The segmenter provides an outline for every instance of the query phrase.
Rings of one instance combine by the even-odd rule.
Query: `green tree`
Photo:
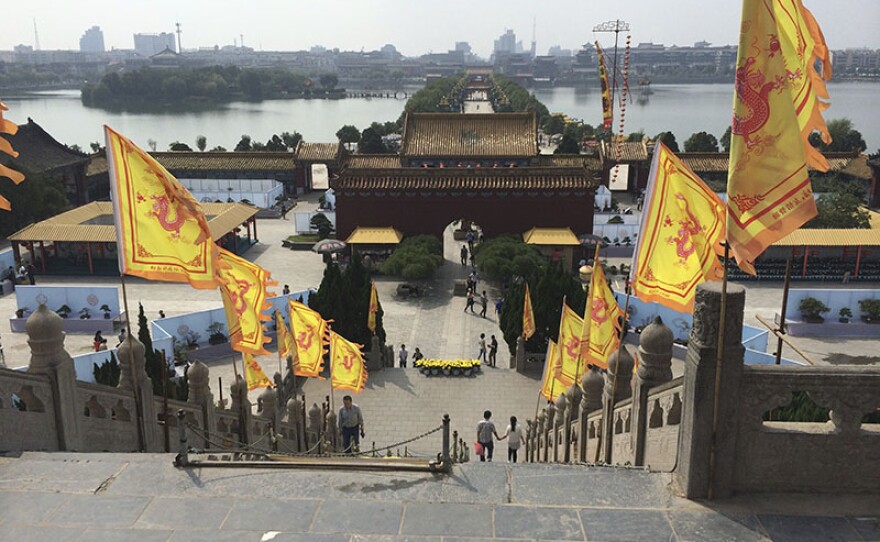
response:
[[[870,229],[870,214],[863,206],[864,191],[855,183],[837,183],[833,192],[819,196],[816,202],[818,215],[806,224],[804,228],[827,229]]]
[[[96,383],[108,386],[114,387],[118,386],[120,378],[120,367],[114,352],[110,351],[110,359],[99,366],[97,364],[93,365],[93,376]]]
[[[262,100],[264,95],[263,82],[260,72],[253,70],[243,70],[239,76],[238,81],[239,87],[246,98],[256,101]]]
[[[202,135],[198,135],[196,139],[196,145],[200,152],[204,152],[206,148],[207,144],[207,141],[206,136]]]
[[[563,297],[572,309],[579,314],[583,315],[586,299],[586,295],[579,281],[573,275],[562,270],[560,264],[552,264],[526,278],[529,284],[536,325],[536,334],[525,343],[528,352],[545,352],[550,339],[557,339],[559,325],[561,317]],[[522,312],[525,289],[525,283],[520,281],[511,286],[506,293],[500,319],[500,325],[511,354],[515,353],[516,341],[522,332]]]
[[[550,135],[562,133],[565,128],[566,124],[561,114],[552,114],[547,117],[543,126],[543,129],[545,133]]]
[[[701,131],[693,134],[686,140],[684,146],[685,152],[718,152],[718,142],[715,136],[704,131]]]
[[[267,142],[265,146],[265,151],[275,151],[277,152],[282,151],[286,151],[287,147],[281,137],[274,133],[273,135]]]
[[[503,284],[509,284],[515,276],[532,276],[543,270],[546,265],[546,260],[535,246],[524,243],[519,235],[504,235],[487,240],[475,247],[475,260],[480,270],[486,277]]]
[[[16,185],[6,177],[0,176],[0,193],[9,200],[12,207],[11,211],[0,211],[0,237],[4,237],[26,226],[53,216],[71,207],[68,198],[61,180],[26,170],[12,160],[6,165],[14,170],[22,172],[25,176],[25,180],[21,184]]]
[[[554,154],[580,154],[580,146],[578,140],[565,133],[554,151]]]
[[[380,134],[373,127],[369,127],[363,130],[358,146],[358,152],[365,154],[380,154],[388,152]]]
[[[246,135],[242,135],[240,141],[236,145],[234,149],[235,152],[245,152],[253,150],[252,141],[251,136],[244,134]]]
[[[730,150],[731,138],[732,130],[730,125],[726,129],[719,142],[724,152],[729,152]]]
[[[326,239],[336,230],[330,220],[322,213],[316,213],[310,221],[311,228],[317,230],[320,239]]]
[[[178,141],[174,141],[169,146],[169,151],[188,152],[192,152],[192,148],[186,144]]]
[[[665,145],[673,152],[679,152],[678,147],[678,141],[675,140],[675,135],[671,132],[660,132],[654,139],[661,143]]]
[[[142,304],[139,302],[138,317],[138,340],[145,346],[145,371],[152,382],[153,396],[163,396],[163,364],[167,363],[163,353],[154,349],[149,328],[149,323],[146,317]],[[169,397],[186,401],[188,394],[188,380],[185,376],[176,383],[171,380],[175,373],[166,367],[165,378],[164,382],[167,386]]]
[[[319,78],[319,82],[321,86],[326,90],[330,90],[336,87],[338,83],[338,76],[333,73],[322,74]]]
[[[336,136],[342,143],[347,145],[358,142],[361,138],[361,133],[355,126],[351,125],[344,125],[336,132]]]
[[[418,280],[432,277],[443,261],[442,252],[442,244],[435,236],[416,236],[406,239],[395,248],[391,255],[382,263],[382,272],[388,275],[398,276],[408,280]]]
[[[841,118],[837,119],[833,119],[827,122],[828,132],[832,139],[831,143],[826,145],[821,139],[818,133],[815,132],[808,137],[811,144],[823,152],[864,152],[867,146],[860,132],[854,129],[854,126],[851,120],[847,118]]]
[[[299,132],[295,131],[293,133],[284,131],[281,135],[281,138],[283,142],[287,149],[291,150],[295,149],[302,140],[302,136]]]
[[[645,137],[645,133],[643,129],[635,132],[630,133],[627,137],[627,142],[642,142]]]

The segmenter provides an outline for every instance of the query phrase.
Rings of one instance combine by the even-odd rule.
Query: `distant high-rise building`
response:
[[[463,52],[466,56],[472,52],[472,49],[468,42],[455,42],[455,46],[454,51]]]
[[[165,32],[157,34],[134,34],[134,48],[137,53],[145,57],[150,57],[166,49],[176,52],[176,42],[174,34]]]
[[[80,51],[90,53],[103,53],[105,49],[103,33],[99,26],[93,26],[84,32],[79,43]]]
[[[494,47],[493,49],[494,53],[505,53],[512,54],[517,52],[517,45],[516,36],[512,29],[507,29],[504,34],[494,41]]]

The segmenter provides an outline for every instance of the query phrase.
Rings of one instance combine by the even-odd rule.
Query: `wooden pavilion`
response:
[[[9,236],[16,264],[21,265],[23,247],[31,254],[29,260],[43,273],[49,272],[51,263],[61,268],[62,261],[69,268],[68,262],[77,267],[84,261],[90,274],[96,273],[97,264],[101,262],[101,270],[109,271],[112,267],[118,273],[116,249],[117,238],[111,202],[93,202],[28,226]],[[259,209],[240,203],[202,203],[214,242],[235,253],[257,241],[256,215]],[[239,246],[239,231],[246,230],[246,246]]]

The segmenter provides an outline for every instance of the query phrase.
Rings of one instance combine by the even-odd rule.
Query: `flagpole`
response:
[[[781,309],[781,314],[779,326],[779,332],[776,355],[775,364],[780,365],[782,356],[783,340],[782,335],[785,335],[788,297],[790,285],[793,260],[793,253],[794,249],[792,249],[792,254],[790,254],[787,260]]]
[[[328,367],[329,375],[328,380],[330,387],[330,408],[333,412],[335,408],[334,402],[332,377],[333,365],[333,356],[334,342],[336,342],[332,340],[332,328],[328,322],[328,329],[331,335],[331,339],[329,347],[329,358],[330,356]]]
[[[627,324],[628,310],[630,295],[628,292],[625,301],[625,305],[623,315],[623,324],[620,332],[620,336],[617,354],[617,366],[612,378],[611,401],[611,408],[609,414],[613,421],[613,416],[618,379],[618,375],[620,371],[620,358],[624,345],[624,338]],[[609,431],[606,446],[611,448],[613,440],[613,431]],[[599,448],[597,445],[596,458],[598,462]],[[603,425],[605,421],[603,418]]]
[[[120,272],[120,279],[123,297],[123,304],[126,315],[126,321],[125,321],[127,337],[126,338],[129,342],[129,364],[131,368],[133,393],[135,401],[139,444],[140,451],[145,451],[145,432],[142,406],[139,395],[138,382],[138,377],[135,365],[134,350],[131,340],[132,336],[131,327],[131,314],[129,311],[126,286],[124,278],[124,273]],[[163,356],[163,363],[167,363],[166,362]]]
[[[725,241],[724,246],[722,290],[716,350],[716,359],[714,391],[711,446],[710,451],[710,462],[708,476],[708,499],[712,500],[714,496],[714,484],[717,448],[717,431],[719,412],[722,361],[724,349],[727,296],[728,275],[729,243]]]
[[[588,316],[590,316],[590,296],[592,292],[589,293],[585,302],[583,326],[587,329],[582,331],[581,340],[586,339],[589,345],[589,335],[591,331],[591,316],[588,321]],[[595,273],[596,267],[599,263],[599,259],[600,243],[597,243],[594,255],[593,269],[593,273]],[[580,387],[580,377],[581,361],[579,360],[576,368],[575,381],[575,385]],[[582,344],[579,350],[579,357],[583,351]],[[587,363],[585,359],[583,363]]]

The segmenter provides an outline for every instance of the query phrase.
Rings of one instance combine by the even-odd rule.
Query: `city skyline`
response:
[[[643,42],[688,46],[703,40],[719,46],[737,44],[741,2],[725,2],[707,11],[705,0],[683,0],[662,4],[648,0],[635,0],[616,6],[604,5],[584,7],[582,2],[562,0],[540,7],[520,1],[487,0],[478,4],[457,0],[448,0],[441,9],[411,0],[376,0],[371,3],[356,3],[349,0],[327,0],[318,4],[293,4],[276,0],[261,1],[258,12],[239,12],[240,5],[227,0],[178,2],[133,0],[126,2],[124,11],[112,0],[89,0],[76,3],[79,9],[73,10],[69,1],[51,0],[22,6],[4,14],[4,31],[0,36],[0,50],[11,50],[16,44],[35,45],[34,21],[37,27],[41,50],[78,50],[79,40],[92,25],[101,27],[107,49],[134,49],[133,34],[174,32],[176,22],[181,23],[183,49],[232,45],[244,38],[244,44],[257,50],[306,50],[315,45],[344,50],[375,50],[391,42],[403,55],[412,56],[452,49],[456,41],[468,41],[476,54],[485,58],[491,54],[493,41],[510,28],[527,51],[531,45],[533,21],[535,22],[538,54],[546,54],[549,47],[556,45],[576,51],[584,44],[599,39],[605,44],[613,42],[611,35],[592,33],[593,26],[617,18],[630,22],[633,46]],[[880,49],[880,35],[872,30],[880,18],[880,3],[875,0],[841,0],[833,2],[805,1],[805,5],[814,12],[831,50],[864,47]],[[700,14],[688,24],[688,14]],[[432,32],[424,32],[429,23]]]

